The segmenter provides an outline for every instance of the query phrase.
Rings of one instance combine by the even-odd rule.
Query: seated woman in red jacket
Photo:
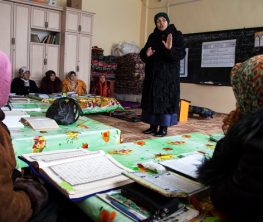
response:
[[[30,72],[28,68],[24,66],[20,68],[18,72],[19,76],[19,77],[14,78],[11,85],[11,93],[15,93],[18,95],[27,95],[30,93],[39,93],[39,89],[34,81],[30,79]]]
[[[111,94],[110,82],[106,80],[106,78],[104,74],[101,74],[99,77],[98,82],[97,80],[91,91],[92,94],[99,95],[103,97],[109,97],[113,96]]]
[[[210,185],[211,195],[211,199],[216,209],[228,217],[230,222],[242,222],[244,221],[263,222],[263,142],[263,55],[258,55],[247,60],[241,64],[236,64],[231,72],[231,80],[232,86],[237,102],[237,109],[229,114],[224,120],[223,129],[225,132],[225,137],[220,140],[217,144],[212,158],[206,160],[199,169],[199,178],[204,184]]]
[[[41,86],[40,88],[42,93],[48,94],[57,93],[61,93],[62,91],[62,84],[61,80],[57,77],[55,72],[52,70],[50,70],[45,73],[45,77],[42,78],[41,82]]]

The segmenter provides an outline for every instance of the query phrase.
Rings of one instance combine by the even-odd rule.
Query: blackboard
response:
[[[228,30],[208,32],[188,34],[184,34],[185,41],[186,43],[186,47],[189,48],[188,63],[188,77],[181,77],[181,82],[190,83],[206,84],[208,83],[216,85],[221,85],[230,86],[230,75],[231,67],[221,67],[203,68],[201,67],[202,45],[203,42],[207,42],[216,41],[236,39],[235,59],[235,63],[242,62],[255,55],[263,53],[262,47],[255,47],[255,32],[263,31],[263,27],[257,27],[255,28],[249,28]]]

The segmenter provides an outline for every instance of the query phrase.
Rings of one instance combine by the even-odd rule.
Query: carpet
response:
[[[209,118],[201,119],[194,117],[189,117],[187,122],[179,122],[178,124],[168,128],[168,135],[166,136],[171,136],[184,134],[188,133],[197,132],[209,135],[220,133],[222,133],[222,121],[225,116],[225,114],[216,113],[213,118]],[[155,138],[153,135],[146,135],[141,132],[149,127],[148,124],[141,122],[130,122],[123,120],[103,115],[97,114],[95,115],[89,115],[88,117],[101,122],[108,125],[115,127],[121,130],[122,134],[122,138],[123,142],[129,142],[146,139]],[[141,113],[141,109],[136,109],[132,111],[135,111],[139,116]]]

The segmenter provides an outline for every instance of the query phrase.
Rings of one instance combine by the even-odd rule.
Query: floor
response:
[[[215,114],[213,118],[202,119],[196,116],[188,118],[188,121],[184,122],[180,122],[176,125],[168,128],[168,136],[183,134],[193,132],[200,132],[206,134],[223,133],[221,128],[222,124],[223,117],[224,119],[225,114]],[[122,142],[128,142],[145,139],[153,138],[153,135],[146,135],[141,132],[149,127],[149,125],[142,122],[130,122],[101,114],[97,114],[95,115],[89,115],[88,117],[101,122],[108,125],[115,127],[121,130],[122,134]],[[139,108],[133,111],[140,113]]]

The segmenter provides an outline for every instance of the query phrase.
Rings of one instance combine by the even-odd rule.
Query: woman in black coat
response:
[[[62,84],[61,80],[57,77],[55,72],[52,70],[50,70],[46,72],[45,75],[41,81],[41,92],[47,94],[57,93],[61,93],[62,91]]]
[[[241,64],[237,64],[232,70],[231,75],[231,80],[234,93],[237,100],[237,109],[229,114],[224,120],[223,129],[226,134],[224,138],[220,140],[217,144],[212,158],[206,160],[199,169],[199,177],[200,181],[207,185],[210,185],[211,195],[211,199],[216,209],[220,212],[229,217],[229,221],[233,221],[240,222],[244,221],[263,222],[263,126],[263,55],[259,55],[251,58]]]
[[[11,85],[11,93],[15,93],[18,95],[27,95],[30,93],[39,93],[39,89],[36,84],[35,81],[30,79],[30,72],[28,68],[23,66],[23,67],[20,68],[18,72],[19,76],[19,77],[14,78]]]
[[[150,128],[144,131],[142,131],[146,134],[154,133],[155,136],[165,136],[167,133],[167,127],[173,125],[177,124],[177,116],[179,108],[180,92],[180,60],[184,58],[185,54],[185,43],[181,32],[177,30],[173,24],[169,24],[169,18],[167,14],[163,12],[156,14],[154,18],[156,26],[153,33],[149,37],[144,47],[140,52],[141,59],[146,63],[145,70],[145,77],[143,85],[142,99],[141,103],[142,109],[142,121],[150,124]],[[160,127],[158,132],[158,126]]]

